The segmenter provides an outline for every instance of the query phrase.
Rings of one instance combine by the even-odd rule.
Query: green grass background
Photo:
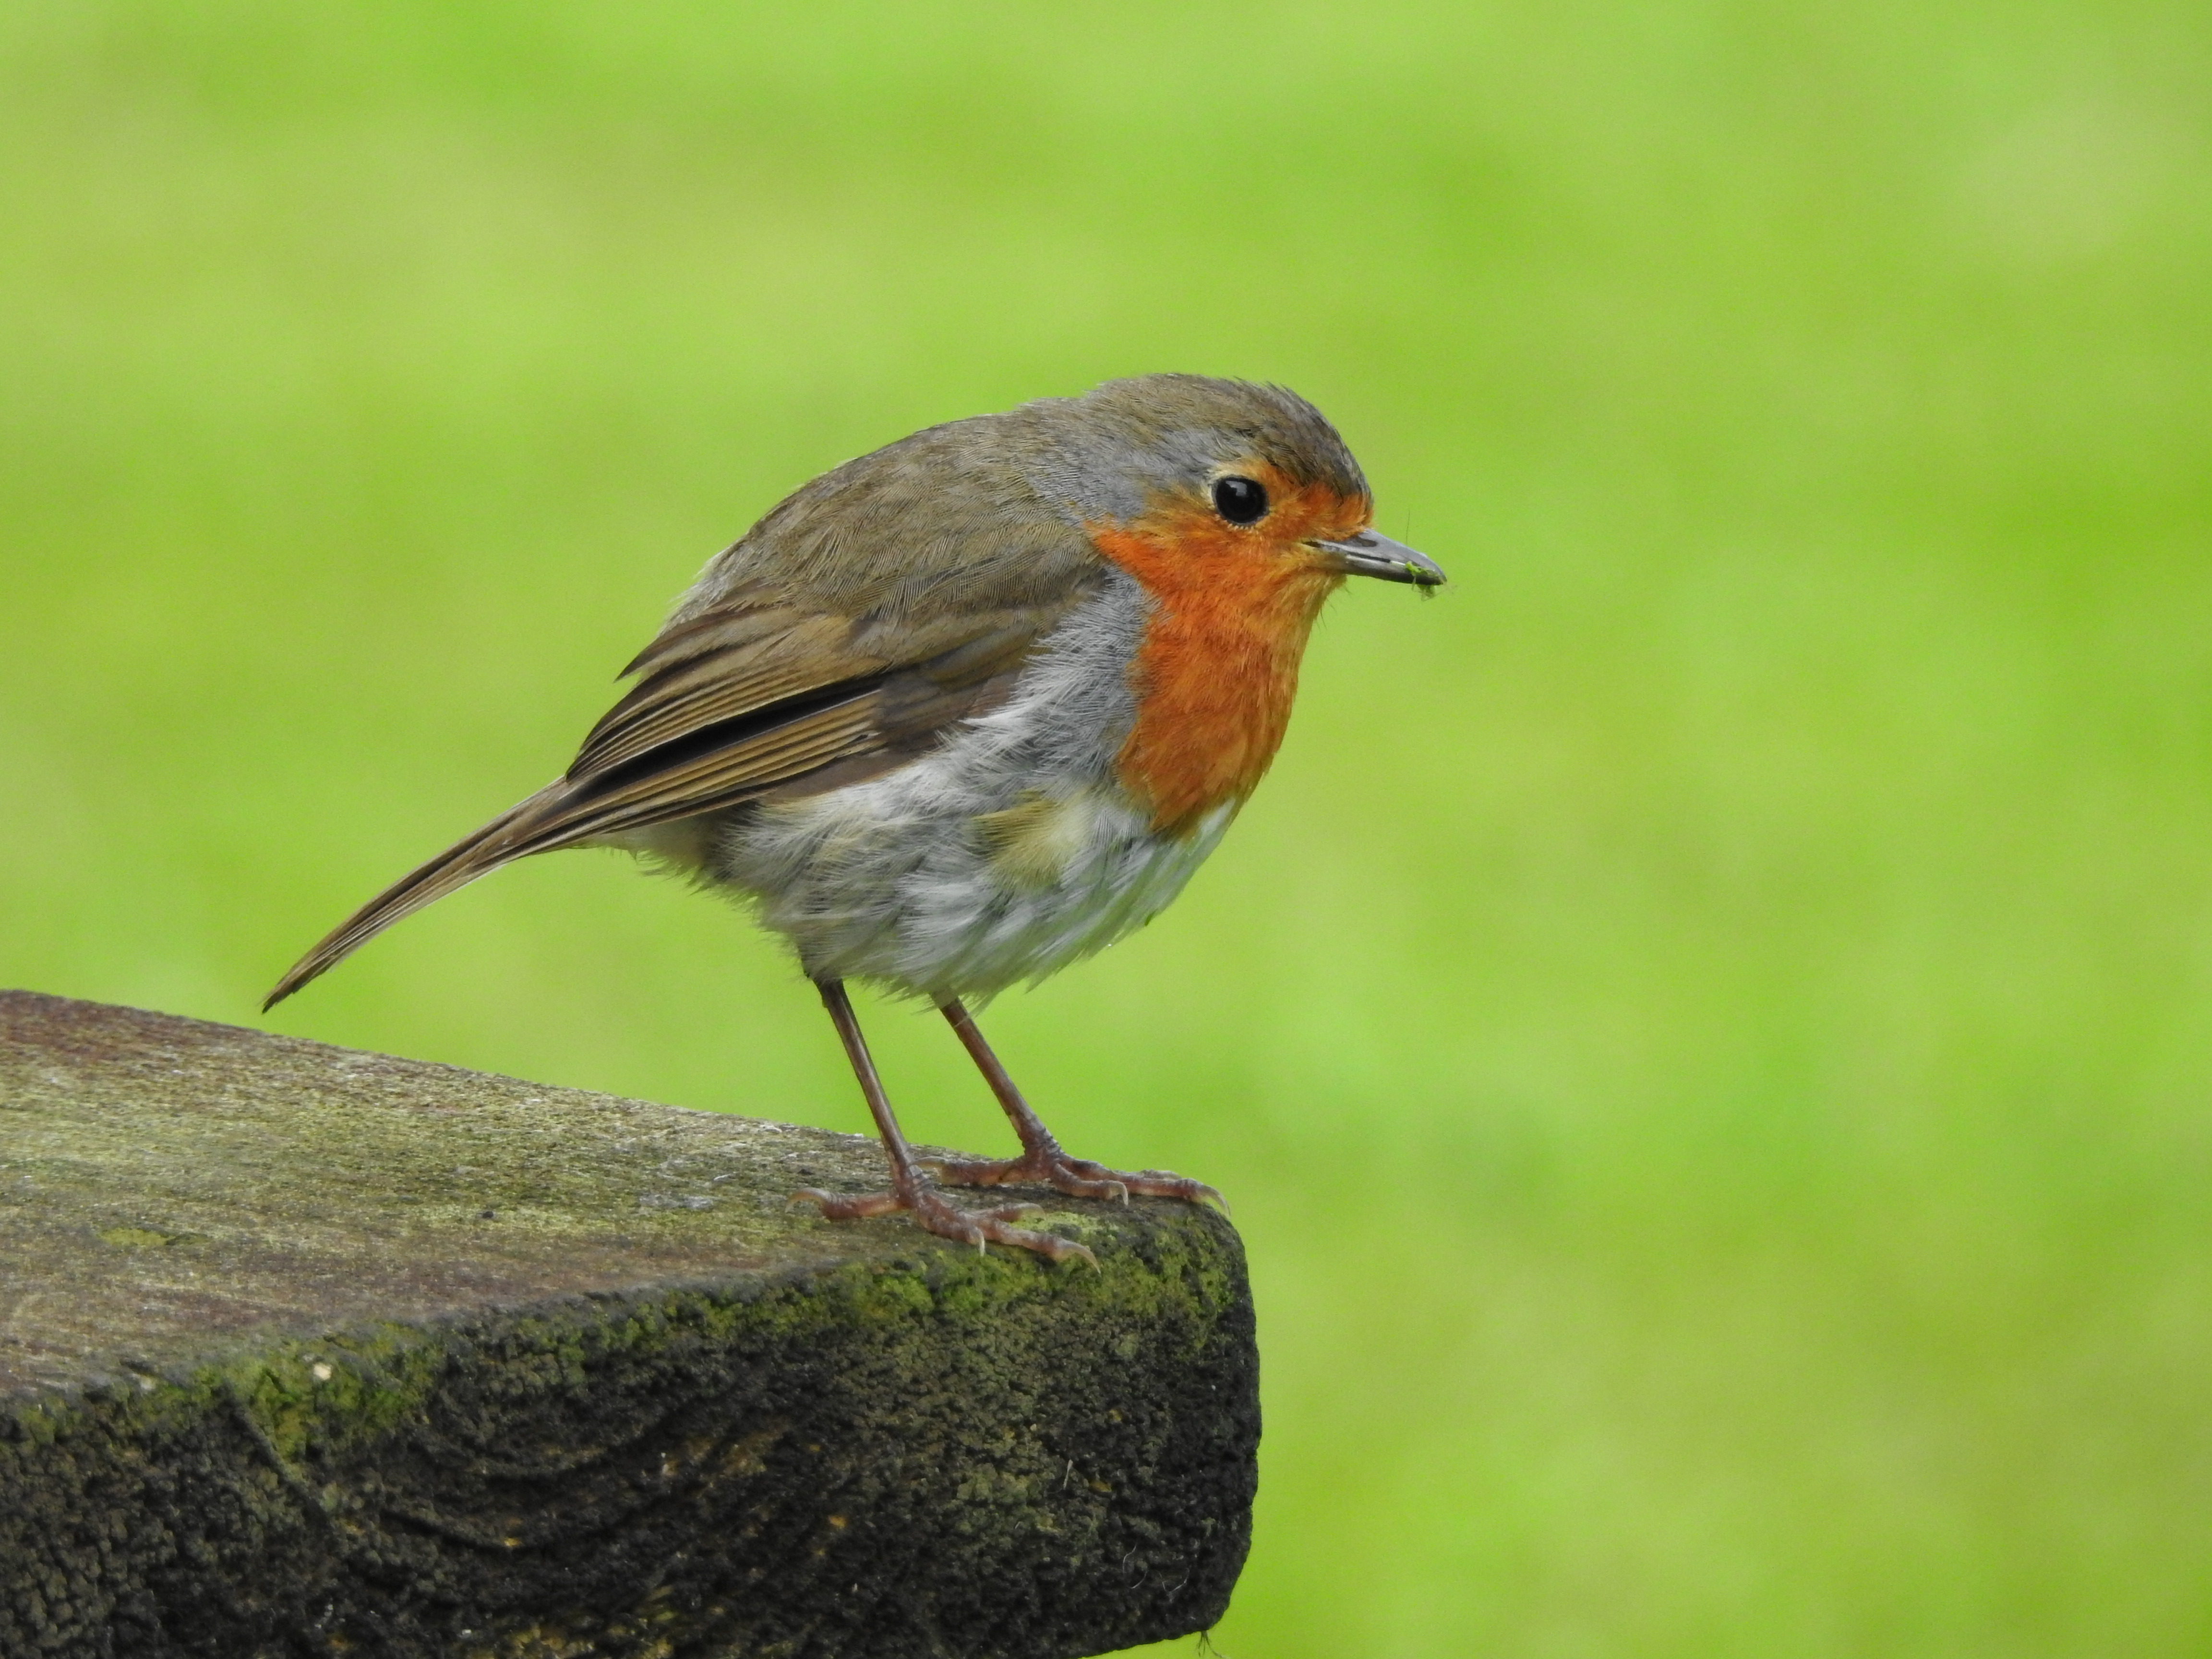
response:
[[[697,564],[798,482],[919,425],[1162,367],[1283,380],[1335,417],[1378,486],[1381,526],[1437,556],[1455,585],[1433,605],[1368,584],[1334,602],[1276,773],[1182,902],[1144,934],[989,1018],[1009,1062],[1079,1152],[1200,1174],[1235,1199],[1261,1308],[1267,1425],[1255,1552],[1216,1645],[1227,1656],[2185,1654],[2212,1642],[2212,12],[2156,0],[1091,5],[204,0],[162,5],[27,0],[0,23],[0,980],[659,1099],[860,1129],[866,1121],[815,1000],[738,915],[594,854],[519,866],[411,921],[264,1023],[257,997],[292,957],[368,892],[553,774]],[[872,1030],[915,1133],[982,1148],[1007,1137],[938,1022],[879,1006]]]

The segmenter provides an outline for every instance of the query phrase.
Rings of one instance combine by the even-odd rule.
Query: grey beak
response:
[[[1337,556],[1345,573],[1429,587],[1443,585],[1447,579],[1439,566],[1424,555],[1372,530],[1364,530],[1340,540],[1312,542],[1310,545]]]

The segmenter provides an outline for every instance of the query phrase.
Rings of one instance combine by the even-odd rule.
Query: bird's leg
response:
[[[1208,1185],[1160,1170],[1121,1171],[1066,1155],[1050,1132],[1029,1106],[959,1000],[949,999],[939,1005],[1009,1118],[1024,1151],[1019,1158],[988,1162],[933,1160],[929,1165],[951,1184],[986,1186],[1036,1182],[1073,1196],[1127,1200],[1132,1194],[1175,1198],[1194,1202],[1211,1200],[1227,1207],[1219,1193]]]
[[[906,1210],[926,1231],[981,1248],[988,1242],[1032,1250],[1056,1261],[1076,1256],[1097,1264],[1087,1248],[1054,1235],[1013,1225],[1012,1218],[1037,1210],[1036,1205],[1018,1205],[985,1211],[966,1212],[947,1200],[924,1176],[898,1127],[842,981],[817,981],[825,1006],[836,1028],[888,1154],[893,1185],[890,1192],[859,1195],[840,1194],[817,1188],[801,1189],[793,1199],[813,1201],[829,1220],[848,1220]]]

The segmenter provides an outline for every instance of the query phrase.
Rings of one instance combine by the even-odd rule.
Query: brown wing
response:
[[[843,617],[763,605],[733,605],[672,625],[631,666],[640,681],[592,731],[567,774],[380,894],[320,942],[283,977],[263,1006],[271,1007],[393,923],[501,866],[524,857],[729,807],[763,796],[854,781],[921,754],[948,728],[1002,696],[1035,644],[1081,596],[1071,592],[1057,603],[969,612],[898,630],[904,663],[854,641],[872,632]]]
[[[394,921],[514,859],[721,810],[758,797],[833,787],[907,762],[1004,690],[1034,645],[1103,577],[1107,567],[1066,510],[1065,492],[1035,482],[1058,464],[1032,419],[989,416],[929,429],[834,469],[793,493],[708,566],[670,623],[628,670],[638,682],[589,734],[567,774],[380,895],[310,951],[274,988],[269,1005],[289,994]]]

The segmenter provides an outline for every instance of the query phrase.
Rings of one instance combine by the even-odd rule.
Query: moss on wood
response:
[[[1256,1364],[1240,1249],[1220,1217],[1179,1205],[1056,1202],[1047,1223],[1091,1244],[1100,1268],[955,1248],[895,1218],[836,1227],[784,1203],[799,1184],[860,1191],[881,1182],[878,1153],[863,1139],[640,1103],[93,1004],[0,994],[0,1654],[618,1656],[1091,1655],[1205,1627],[1220,1614],[1246,1548],[1257,1431]]]

